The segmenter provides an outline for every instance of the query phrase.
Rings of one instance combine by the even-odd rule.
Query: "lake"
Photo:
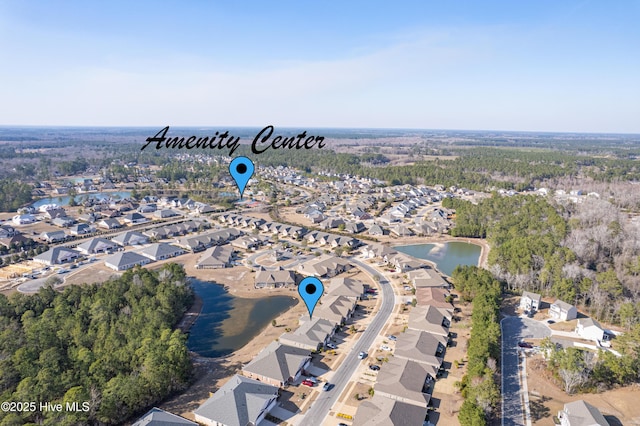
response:
[[[433,262],[441,272],[451,276],[456,266],[461,265],[473,265],[477,266],[481,255],[481,248],[479,245],[456,241],[444,243],[422,244],[393,247],[398,251],[415,257]]]
[[[77,203],[79,203],[87,197],[90,198],[94,198],[100,200],[108,197],[117,198],[127,198],[131,196],[131,192],[127,191],[118,191],[116,192],[96,192],[84,193],[77,195],[74,197]],[[70,200],[70,196],[60,196],[58,197],[52,197],[40,199],[34,202],[32,205],[36,209],[43,205],[48,204],[56,204],[59,206],[67,206]]]
[[[203,301],[202,311],[190,330],[187,346],[192,351],[206,357],[218,357],[227,355],[241,348],[248,343],[278,316],[293,306],[298,302],[298,298],[289,296],[274,296],[262,298],[241,298],[233,296],[224,290],[222,285],[196,279],[192,279],[191,283],[195,292]]]

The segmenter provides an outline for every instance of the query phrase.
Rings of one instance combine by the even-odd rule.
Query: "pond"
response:
[[[270,296],[263,298],[241,298],[233,296],[224,290],[223,286],[212,282],[192,279],[191,283],[195,292],[202,300],[203,304],[201,312],[198,318],[191,328],[187,344],[190,350],[206,357],[218,357],[227,355],[241,348],[248,343],[278,316],[293,306],[298,302],[298,298],[287,296]]]
[[[81,203],[85,198],[94,198],[100,200],[109,197],[116,199],[129,198],[132,192],[127,191],[117,191],[115,192],[96,192],[84,193],[77,195],[74,197],[77,203]],[[36,209],[43,205],[50,204],[56,204],[59,206],[67,206],[70,200],[70,196],[60,196],[58,197],[52,197],[40,199],[34,202],[32,205]]]
[[[481,248],[479,245],[456,241],[455,242],[423,244],[400,246],[393,247],[398,251],[415,257],[433,262],[440,271],[450,276],[457,265],[473,265],[477,266],[481,255]]]

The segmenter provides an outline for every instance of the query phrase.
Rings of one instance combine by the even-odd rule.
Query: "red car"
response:
[[[307,386],[312,387],[314,386],[314,383],[312,381],[308,380],[304,380],[303,379],[302,384]]]

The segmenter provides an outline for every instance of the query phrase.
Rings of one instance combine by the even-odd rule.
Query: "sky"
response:
[[[0,0],[0,125],[81,126],[242,126],[380,128],[640,133],[640,1],[402,1],[332,1],[322,2],[278,1],[70,1]]]

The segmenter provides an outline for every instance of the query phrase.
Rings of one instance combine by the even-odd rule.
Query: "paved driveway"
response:
[[[547,326],[532,319],[519,317],[506,317],[501,321],[502,337],[502,402],[503,406],[502,421],[502,425],[507,426],[524,425],[523,414],[523,409],[520,396],[521,392],[520,382],[518,372],[518,363],[517,344],[521,339],[530,338],[543,338],[551,335],[551,331]]]

